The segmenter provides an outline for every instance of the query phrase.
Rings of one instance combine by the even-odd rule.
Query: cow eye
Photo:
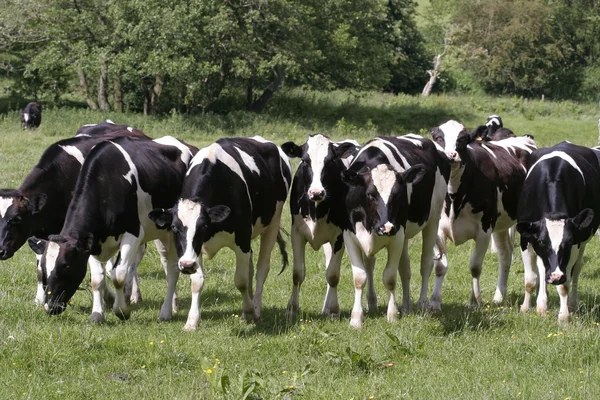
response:
[[[376,197],[374,193],[370,192],[369,193],[368,191],[367,196],[370,200],[375,201],[376,199]]]
[[[21,217],[17,216],[14,216],[8,220],[8,224],[13,225],[21,223],[22,220]]]
[[[174,224],[171,225],[171,230],[173,233],[177,233],[178,231],[177,226]]]

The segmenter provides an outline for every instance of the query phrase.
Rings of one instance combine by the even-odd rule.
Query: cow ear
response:
[[[346,185],[351,186],[359,186],[364,185],[364,178],[359,174],[355,171],[351,170],[344,170],[341,172],[341,176],[342,180]]]
[[[42,255],[45,249],[47,244],[47,240],[42,239],[35,237],[31,237],[29,238],[28,239],[28,243],[33,252],[34,251],[37,255]]]
[[[170,209],[168,210],[159,208],[153,210],[149,212],[148,216],[155,224],[158,229],[169,229],[172,224],[173,220],[173,215]]]
[[[532,242],[539,234],[539,227],[537,222],[519,222],[516,226],[517,231],[518,231],[522,238],[528,240],[526,241]]]
[[[47,199],[47,195],[42,193],[43,194],[38,194],[33,196],[29,199],[28,206],[28,210],[30,211],[32,215],[35,214],[39,213],[43,209],[46,204]]]
[[[474,141],[478,138],[485,140],[487,137],[488,126],[486,125],[481,125],[476,128],[476,129],[472,131],[469,135]]]
[[[293,158],[297,158],[302,157],[302,148],[294,143],[290,141],[290,142],[283,143],[281,147],[285,154],[289,157]]]
[[[75,245],[75,248],[80,251],[86,253],[91,253],[93,245],[93,234],[89,233],[90,232],[86,232],[78,235]]]
[[[416,164],[405,171],[401,174],[401,178],[407,183],[418,184],[423,178],[425,176],[426,170],[425,166],[422,164]]]
[[[334,147],[334,152],[335,156],[339,158],[340,157],[347,151],[357,146],[355,144],[351,142],[343,142],[338,144],[334,144],[333,149]]]
[[[230,208],[224,205],[219,205],[213,207],[208,210],[208,215],[211,222],[212,223],[219,223],[223,221],[229,216],[231,212]]]
[[[575,238],[577,242],[581,242],[586,240],[591,235],[590,228],[592,224],[594,217],[594,212],[591,208],[586,208],[581,211],[574,217],[570,219],[575,228],[576,236]]]

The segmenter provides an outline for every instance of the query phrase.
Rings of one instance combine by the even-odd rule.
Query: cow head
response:
[[[18,190],[0,190],[0,260],[5,260],[11,258],[14,254],[26,241],[29,236],[31,236],[32,228],[31,218],[44,208],[46,201],[46,195],[42,194],[36,195],[29,198],[24,197]]]
[[[87,261],[90,255],[93,243],[93,236],[87,232],[74,237],[64,237],[60,235],[51,235],[48,240],[32,237],[28,239],[28,244],[35,253],[42,256],[39,262],[45,293],[44,309],[51,315],[60,314],[65,310],[67,303],[72,297],[85,277],[87,266]]]
[[[519,222],[516,228],[526,242],[531,243],[537,255],[544,263],[546,274],[545,278],[547,283],[558,285],[566,282],[568,277],[568,271],[574,264],[578,258],[581,244],[589,239],[592,235],[591,228],[594,217],[594,211],[588,208],[581,211],[576,216],[571,218],[561,217],[530,222]]]
[[[155,209],[149,213],[149,217],[159,229],[167,229],[174,233],[176,250],[179,257],[179,270],[186,274],[192,274],[196,272],[201,261],[201,253],[202,247],[206,241],[215,230],[214,226],[222,222],[227,219],[230,213],[230,208],[224,205],[219,205],[212,207],[205,206],[198,201],[189,199],[181,199],[176,206],[170,209]]]
[[[407,184],[416,184],[424,177],[426,170],[422,164],[417,164],[402,172],[395,171],[393,167],[388,164],[380,164],[372,168],[365,168],[360,171],[346,170],[342,172],[342,180],[351,188],[348,197],[352,203],[351,222],[353,226],[361,220],[369,232],[373,234],[391,236],[395,235],[404,223],[401,212],[407,210],[410,193]]]
[[[502,120],[500,116],[496,115],[491,115],[487,118],[486,125],[486,126],[491,127],[495,130],[495,129],[502,128],[503,126]]]
[[[340,173],[344,166],[340,164],[340,159],[346,151],[357,146],[357,143],[351,141],[339,143],[332,142],[329,138],[321,134],[311,135],[303,145],[299,146],[292,142],[287,142],[282,145],[282,149],[287,156],[291,158],[301,158],[301,162],[296,172],[295,179],[301,180],[301,185],[306,191],[306,195],[310,201],[317,203],[327,199],[327,188],[339,182]]]
[[[432,139],[435,143],[438,150],[444,152],[450,161],[452,166],[458,165],[462,162],[460,154],[466,147],[467,144],[475,139],[470,135],[462,124],[453,120],[451,120],[433,129],[431,133]]]

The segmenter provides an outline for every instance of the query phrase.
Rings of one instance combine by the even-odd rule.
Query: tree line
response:
[[[4,88],[14,95],[58,103],[64,93],[83,97],[91,109],[142,111],[146,113],[219,111],[225,107],[241,107],[260,113],[282,86],[322,90],[345,89],[390,91],[395,93],[468,92],[592,100],[598,100],[600,89],[600,6],[598,0],[431,0],[417,13],[417,3],[410,0],[174,0],[5,0],[6,4],[0,11],[0,68],[11,84]]]

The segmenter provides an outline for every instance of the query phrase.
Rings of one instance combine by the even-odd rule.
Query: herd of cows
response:
[[[352,140],[336,142],[321,134],[310,135],[304,144],[288,142],[279,146],[262,138],[223,138],[201,149],[169,136],[153,139],[136,129],[108,121],[80,127],[75,136],[50,145],[18,189],[0,189],[0,260],[9,259],[26,241],[37,256],[38,288],[35,301],[50,314],[61,314],[82,282],[89,263],[93,298],[91,321],[104,322],[106,304],[121,319],[129,318],[131,304],[141,300],[136,269],[150,240],[155,242],[166,275],[167,290],[158,320],[169,320],[178,307],[176,287],[180,272],[191,276],[192,301],[184,330],[195,330],[200,320],[200,296],[204,283],[202,253],[210,260],[223,246],[235,251],[235,284],[242,297],[242,315],[249,320],[260,319],[264,283],[270,269],[271,252],[277,243],[286,268],[287,260],[286,242],[281,233],[281,218],[288,193],[292,223],[293,285],[286,313],[290,318],[299,314],[299,290],[305,278],[305,250],[307,242],[315,250],[324,248],[327,286],[322,312],[329,316],[340,316],[337,291],[344,248],[348,254],[352,268],[355,295],[350,324],[359,328],[363,321],[363,291],[366,286],[368,311],[378,309],[373,277],[376,255],[388,250],[382,280],[389,293],[387,320],[397,319],[396,283],[399,274],[402,287],[401,309],[405,312],[410,308],[410,280],[409,239],[422,234],[420,269],[422,284],[417,308],[441,311],[442,285],[448,266],[446,244],[448,239],[458,246],[472,239],[476,245],[469,261],[472,283],[469,307],[481,305],[479,276],[490,241],[498,253],[499,271],[494,303],[503,301],[513,255],[515,226],[520,235],[520,245],[525,271],[525,297],[520,310],[528,311],[533,291],[537,288],[537,313],[547,313],[547,283],[556,285],[560,298],[559,322],[565,323],[578,304],[577,287],[585,248],[600,224],[600,151],[565,142],[537,150],[532,136],[515,136],[496,114],[471,132],[453,119],[432,130],[430,139],[412,134],[395,137],[376,137],[362,145]],[[252,240],[261,236],[256,271],[253,261]],[[436,282],[429,298],[428,281],[433,270]],[[301,160],[294,175],[289,158]],[[107,285],[107,272],[115,289]]]

